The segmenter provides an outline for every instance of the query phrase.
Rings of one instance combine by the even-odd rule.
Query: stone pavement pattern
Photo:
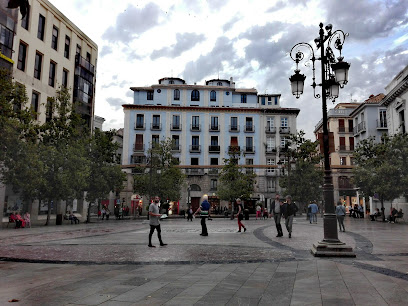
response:
[[[408,305],[408,226],[404,224],[392,224],[346,218],[346,233],[339,233],[339,238],[354,248],[357,255],[355,259],[330,259],[314,258],[310,253],[311,245],[322,239],[323,231],[320,218],[318,226],[310,224],[302,216],[295,219],[293,237],[276,238],[275,226],[272,220],[245,221],[249,229],[246,233],[237,233],[236,221],[218,219],[208,222],[209,236],[201,238],[199,221],[167,220],[162,222],[162,236],[168,247],[147,248],[148,223],[144,220],[103,222],[59,227],[44,227],[17,230],[11,229],[0,231],[0,305],[8,305],[10,300],[17,299],[15,305],[239,305]],[[158,245],[157,238],[154,234],[153,243]]]

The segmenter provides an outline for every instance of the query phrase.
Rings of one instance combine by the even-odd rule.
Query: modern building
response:
[[[355,145],[354,138],[354,121],[350,115],[356,108],[360,106],[360,103],[338,103],[334,108],[328,111],[328,130],[331,135],[329,140],[333,143],[330,146],[330,163],[332,174],[334,189],[334,196],[335,200],[341,199],[348,204],[355,204],[360,202],[360,200],[356,190],[351,181],[352,175],[352,169],[354,164],[353,153]],[[315,127],[314,133],[317,139],[321,138],[319,136],[323,131],[323,120],[321,120]]]
[[[37,113],[37,119],[41,124],[50,119],[55,113],[54,107],[48,99],[55,96],[60,85],[68,88],[73,101],[77,102],[77,109],[90,129],[93,129],[94,123],[96,67],[98,54],[98,46],[60,11],[47,0],[29,0],[30,8],[24,19],[17,9],[10,10],[5,8],[8,1],[0,0],[1,5],[0,14],[1,33],[0,40],[1,46],[0,65],[11,63],[14,81],[25,86],[29,100],[27,107],[32,107]],[[0,186],[0,208],[5,217],[12,211],[29,211],[33,222],[44,219],[47,209],[47,204],[36,201],[29,206],[20,199],[18,194],[13,193],[11,186]],[[59,205],[52,205],[52,219],[58,213],[63,213],[67,210],[71,210],[85,217],[87,203],[82,200],[75,200],[70,203]],[[14,39],[10,35],[14,31]]]
[[[365,139],[371,138],[375,140],[376,142],[380,142],[384,134],[387,134],[387,120],[386,113],[387,115],[386,107],[380,105],[381,102],[385,95],[381,93],[376,96],[372,95],[366,100],[357,107],[350,115],[350,116],[354,122],[354,126],[353,133],[355,141],[355,145],[358,145],[359,142]]]
[[[174,145],[173,155],[180,161],[180,167],[186,172],[188,189],[182,191],[182,197],[178,203],[173,203],[180,208],[186,208],[187,200],[187,190],[190,190],[191,204],[197,208],[202,194],[208,194],[212,205],[224,207],[227,203],[221,203],[217,196],[218,174],[225,158],[229,158],[228,152],[233,148],[237,148],[245,155],[239,162],[249,170],[257,172],[258,178],[252,199],[253,203],[274,195],[278,188],[277,179],[276,163],[279,159],[280,147],[291,133],[296,133],[296,118],[300,109],[280,108],[280,95],[267,95],[257,96],[257,89],[236,88],[232,78],[228,80],[217,79],[206,81],[204,85],[189,85],[181,78],[162,78],[157,84],[146,87],[130,87],[134,94],[134,103],[130,105],[123,105],[125,116],[122,163],[129,176],[128,185],[122,196],[129,202],[133,195],[132,170],[137,164],[145,164],[147,152],[151,145],[165,139],[172,138]]]

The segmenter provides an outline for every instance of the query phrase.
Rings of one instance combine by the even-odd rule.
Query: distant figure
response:
[[[292,236],[292,230],[293,218],[296,213],[298,210],[298,208],[294,202],[292,202],[292,199],[290,195],[287,195],[286,197],[286,201],[283,205],[282,207],[283,209],[283,215],[285,219],[285,225],[287,230],[289,234],[289,238],[293,237]]]
[[[103,221],[106,215],[106,210],[104,206],[103,206],[101,211],[102,217],[102,219]]]
[[[246,228],[242,222],[241,222],[243,219],[244,218],[243,213],[244,211],[241,199],[239,197],[236,201],[236,202],[238,206],[238,212],[236,216],[238,220],[238,225],[239,229],[238,232],[241,232],[241,227],[245,228],[244,229],[244,232],[246,232]]]
[[[155,196],[154,202],[150,204],[149,209],[149,213],[150,217],[149,221],[150,227],[149,238],[149,242],[148,246],[151,247],[155,247],[152,243],[152,236],[155,230],[157,231],[157,235],[160,243],[160,246],[165,246],[168,244],[163,243],[161,236],[161,232],[160,221],[161,213],[160,215],[159,210],[160,200],[158,196]]]
[[[260,205],[257,205],[256,210],[256,220],[259,218],[261,218],[261,214],[262,208]]]
[[[276,237],[281,237],[283,236],[282,225],[281,227],[282,208],[283,204],[280,200],[280,196],[278,192],[277,194],[276,192],[275,199],[271,204],[269,212],[270,217],[271,216],[273,215],[274,220],[276,227],[278,233]]]
[[[393,222],[394,223],[395,223],[395,219],[398,213],[397,209],[394,207],[393,207],[390,214],[388,218],[389,223]]]
[[[187,210],[187,221],[189,221],[189,219],[192,223],[193,219],[193,211],[191,207],[188,209]]]
[[[308,207],[308,208],[310,211],[310,217],[309,215],[310,220],[310,224],[315,223],[317,224],[317,213],[319,209],[315,201],[311,201],[311,202]]]
[[[268,211],[266,207],[265,207],[263,211],[263,217],[264,221],[266,219],[268,219]]]
[[[30,213],[26,212],[23,217],[25,222],[26,226],[31,228],[31,226]]]
[[[109,220],[110,212],[111,211],[107,208],[105,209],[106,215],[106,220]]]
[[[345,232],[344,222],[344,218],[346,213],[345,207],[343,206],[341,201],[338,201],[337,204],[336,209],[335,211],[339,226],[339,230]]]
[[[200,213],[201,221],[202,232],[199,234],[202,236],[208,236],[208,232],[206,224],[206,220],[209,216],[210,204],[208,201],[208,197],[209,196],[205,195],[203,196],[203,200],[200,206],[196,211],[194,214],[194,216],[198,213]]]
[[[79,219],[71,212],[70,211],[69,220],[71,220],[71,224],[75,223],[76,224],[78,223],[79,225]]]
[[[371,221],[376,221],[377,218],[381,216],[381,214],[379,208],[376,208],[376,211],[374,212],[375,213],[370,215]]]

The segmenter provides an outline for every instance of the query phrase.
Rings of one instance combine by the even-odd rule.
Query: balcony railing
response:
[[[220,146],[214,145],[210,145],[209,148],[209,152],[215,153],[219,153],[220,151]]]
[[[190,130],[193,131],[201,131],[201,125],[199,124],[191,124],[190,126]]]
[[[170,124],[170,130],[177,131],[181,131],[182,129],[182,125],[180,124]]]
[[[146,162],[146,158],[145,156],[141,156],[135,155],[131,157],[131,163],[134,164],[145,164]]]
[[[338,151],[343,152],[347,152],[352,151],[354,150],[354,146],[339,145],[338,150]]]
[[[217,132],[220,131],[220,126],[218,125],[210,125],[209,127],[209,131],[213,131]]]
[[[135,144],[134,145],[134,151],[144,151],[145,146],[146,145],[137,143]]]
[[[338,128],[338,133],[345,133],[346,132],[346,128],[343,126],[342,126]]]
[[[271,193],[271,192],[275,192],[276,191],[276,187],[267,187],[266,192]]]
[[[354,188],[353,184],[352,184],[349,182],[341,182],[343,183],[339,183],[339,189],[350,189]]]
[[[366,132],[366,124],[364,120],[363,122],[359,123],[357,127],[358,128],[358,132],[362,132],[360,133]]]
[[[279,130],[280,134],[290,134],[290,127],[280,127]]]
[[[229,128],[229,132],[238,132],[240,131],[240,127],[237,125],[230,125]]]
[[[161,130],[161,123],[152,123],[151,126],[151,130],[155,130],[156,131]]]
[[[244,132],[251,132],[251,133],[255,132],[255,127],[254,125],[246,124],[244,127]]]
[[[216,168],[211,168],[208,170],[208,174],[211,175],[218,175],[220,171],[220,169]]]
[[[275,154],[277,151],[276,147],[266,147],[265,149],[265,153],[268,154]]]
[[[377,119],[376,121],[377,125],[377,129],[387,129],[387,122],[385,120],[381,120]]]
[[[277,176],[278,171],[276,171],[276,170],[272,168],[273,169],[268,169],[265,171],[265,175],[268,176]]]
[[[193,168],[189,169],[185,169],[187,175],[202,175],[200,176],[204,175],[204,169],[198,168],[199,169]]]
[[[134,129],[137,130],[145,130],[145,123],[135,123],[135,125]]]
[[[272,134],[276,133],[276,127],[265,126],[267,127],[265,127],[265,132],[268,133],[274,133]]]
[[[179,145],[172,145],[171,147],[171,151],[174,152],[180,152],[181,150],[181,146]]]
[[[248,146],[244,147],[244,152],[248,154],[254,154],[255,152],[255,147],[253,146]]]
[[[93,74],[95,73],[95,69],[93,65],[88,61],[84,58],[77,54],[75,57],[75,61],[76,65],[78,65],[84,68],[89,71]]]
[[[229,146],[228,148],[228,152],[239,152],[240,150],[240,146]]]
[[[200,153],[201,151],[201,145],[190,145],[190,153]]]

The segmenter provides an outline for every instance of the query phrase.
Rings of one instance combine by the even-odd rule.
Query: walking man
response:
[[[317,224],[317,217],[318,207],[315,201],[311,201],[311,202],[308,207],[310,210],[310,224],[315,223]]]
[[[341,201],[338,201],[337,204],[335,212],[337,217],[338,222],[340,231],[342,231],[342,227],[343,228],[343,232],[345,232],[344,222],[344,218],[346,213],[345,207],[343,206]]]
[[[293,219],[294,215],[298,210],[298,209],[295,203],[291,201],[293,200],[289,194],[287,197],[286,195],[286,202],[284,203],[282,207],[283,209],[283,213],[285,220],[285,225],[287,230],[289,234],[289,238],[291,238],[292,228]]]
[[[204,195],[203,198],[201,205],[194,214],[194,216],[198,213],[200,213],[202,231],[200,235],[203,236],[208,236],[208,233],[206,224],[206,220],[209,216],[210,204],[208,201],[208,195]]]
[[[238,225],[239,229],[238,232],[241,232],[241,227],[243,227],[245,233],[247,229],[241,221],[243,220],[243,216],[244,208],[242,202],[240,198],[239,197],[236,201],[238,208],[238,212],[236,216],[238,220]]]
[[[271,204],[269,211],[269,214],[270,218],[273,214],[273,216],[276,227],[278,233],[276,237],[282,237],[283,235],[283,233],[281,223],[282,211],[282,207],[283,203],[280,201],[280,197],[279,193],[276,193],[275,199]]]
[[[161,230],[160,223],[159,218],[160,220],[161,215],[159,212],[159,208],[160,200],[158,196],[155,196],[154,203],[151,203],[149,207],[149,212],[150,220],[149,218],[150,229],[149,238],[149,242],[148,246],[151,247],[155,247],[152,243],[152,236],[155,229],[156,229],[158,238],[160,243],[160,246],[164,246],[168,245],[164,243],[163,242],[161,238]]]

